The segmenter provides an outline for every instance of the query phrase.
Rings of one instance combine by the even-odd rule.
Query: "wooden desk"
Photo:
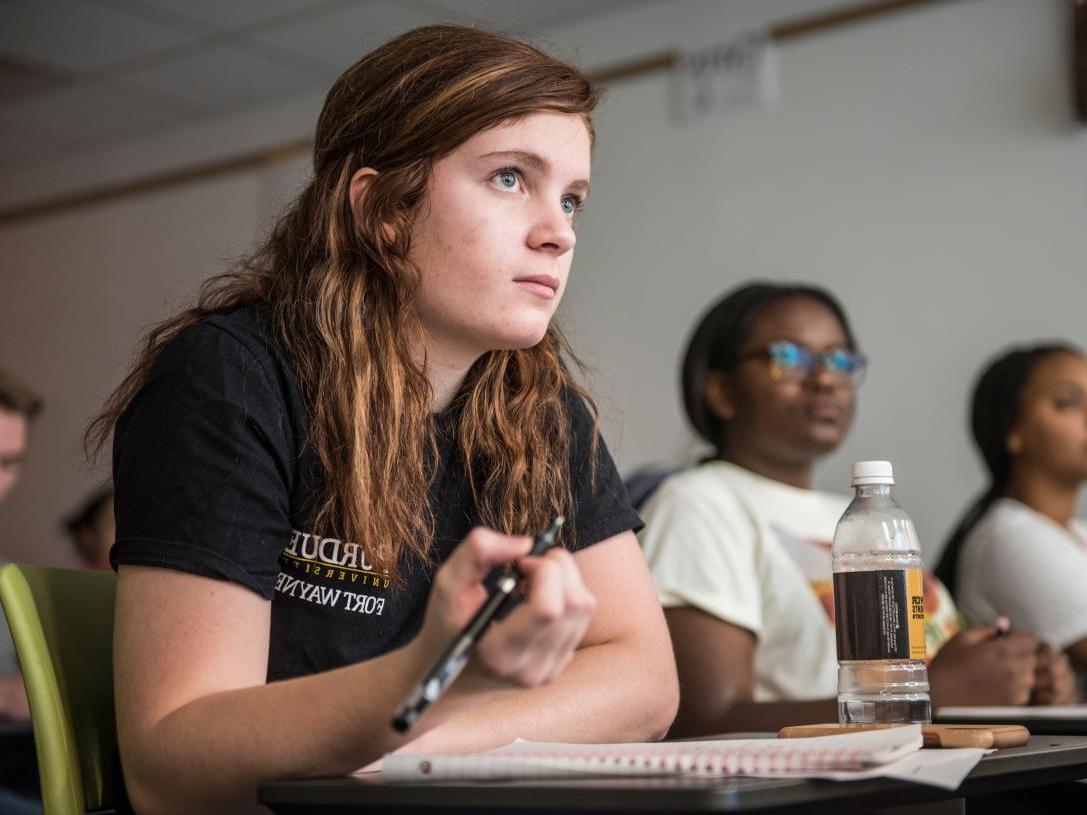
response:
[[[889,779],[867,779],[847,782],[751,778],[705,779],[683,778],[614,778],[505,782],[439,782],[424,784],[386,784],[375,778],[348,777],[273,783],[260,788],[260,801],[281,815],[306,812],[470,812],[493,810],[522,813],[545,812],[579,813],[652,812],[834,811],[839,812],[877,811],[902,812],[905,805],[917,812],[961,812],[965,798],[1087,778],[1087,736],[1034,736],[1028,746],[1001,750],[984,758],[956,792]]]
[[[1087,717],[1069,717],[1059,718],[1042,715],[1032,715],[1028,711],[1021,715],[999,716],[985,716],[984,724],[1018,724],[1027,727],[1033,735],[1080,735],[1087,736]],[[940,723],[980,723],[978,719],[969,717],[954,717],[936,715],[934,721]]]

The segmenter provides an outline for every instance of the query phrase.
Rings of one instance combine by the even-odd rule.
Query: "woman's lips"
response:
[[[824,422],[839,422],[842,418],[845,412],[843,406],[836,402],[827,400],[821,400],[810,404],[805,407],[805,413],[811,418],[817,421]]]
[[[551,275],[533,275],[516,278],[515,283],[536,295],[546,299],[553,299],[557,294],[560,283],[559,279]]]

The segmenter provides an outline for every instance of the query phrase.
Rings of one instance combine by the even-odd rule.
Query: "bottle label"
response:
[[[925,615],[923,580],[921,569],[842,572],[834,573],[834,596],[838,660],[924,660],[926,656],[924,627]]]

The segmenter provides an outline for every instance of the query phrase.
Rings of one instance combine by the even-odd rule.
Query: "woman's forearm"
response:
[[[675,714],[676,685],[667,659],[648,664],[645,649],[621,641],[583,647],[555,682],[536,688],[508,688],[497,682],[457,682],[448,696],[423,715],[407,739],[393,730],[389,722],[411,685],[429,664],[429,655],[418,654],[411,646],[362,664],[307,677],[210,695],[177,709],[132,743],[122,744],[129,794],[140,813],[255,809],[258,785],[281,778],[348,773],[393,750],[469,752],[501,746],[519,737],[539,740],[597,742],[645,741],[662,737]]]
[[[596,743],[649,741],[663,738],[675,714],[678,692],[670,654],[647,653],[647,649],[626,641],[601,643],[581,649],[559,677],[550,684],[536,688],[496,691],[458,710],[403,749],[412,752],[473,752],[505,745],[518,738],[541,741]]]
[[[414,643],[369,662],[301,678],[210,694],[184,705],[142,731],[121,727],[121,748],[128,794],[139,813],[214,811],[237,812],[255,808],[258,785],[281,778],[349,773],[408,741],[389,725],[410,684],[423,672],[430,658]],[[432,725],[426,714],[416,726],[416,733]],[[440,720],[440,704],[435,706],[435,722]]]

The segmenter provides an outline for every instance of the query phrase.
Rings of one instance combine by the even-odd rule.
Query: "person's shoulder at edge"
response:
[[[968,620],[980,620],[985,617],[980,606],[992,602],[994,597],[1007,590],[997,588],[1018,583],[1024,572],[1046,567],[1047,559],[1039,560],[1041,551],[1061,536],[1059,526],[1044,516],[1017,500],[1005,497],[997,500],[988,510],[964,539],[959,557],[959,575],[956,599]]]
[[[689,606],[761,636],[763,630],[758,587],[760,583],[756,565],[760,535],[753,517],[736,489],[720,476],[723,462],[709,462],[670,476],[664,481],[643,510],[646,526],[638,536],[653,578],[659,600],[666,609]]]
[[[697,527],[714,536],[728,535],[735,538],[741,527],[754,531],[754,526],[740,494],[735,485],[723,473],[734,466],[726,462],[711,461],[668,475],[648,499],[641,512],[646,525],[638,537],[647,552],[664,546],[693,546],[694,542],[683,535],[675,534],[677,522],[687,528]]]
[[[965,539],[960,557],[961,568],[967,578],[990,577],[989,570],[994,569],[1006,570],[1008,563],[1017,563],[1021,569],[1051,564],[1053,556],[1068,567],[1076,562],[1076,550],[1087,556],[1087,523],[1082,519],[1072,518],[1071,528],[1066,528],[1018,500],[1002,497],[990,509]]]
[[[191,333],[195,336],[220,336],[225,335],[243,346],[256,357],[264,357],[269,354],[280,355],[280,345],[276,337],[269,307],[262,303],[257,302],[244,305],[227,312],[207,316],[185,330],[184,334]]]
[[[735,488],[726,475],[728,468],[735,466],[724,462],[715,460],[705,462],[683,469],[678,470],[664,477],[652,495],[647,500],[643,514],[650,514],[661,505],[674,502],[700,502],[717,501],[735,503],[737,499]]]
[[[798,500],[806,506],[828,506],[839,514],[844,511],[850,500],[848,496],[814,489],[801,489],[754,473],[728,461],[712,459],[668,476],[648,500],[645,509],[647,514],[657,502],[687,500],[715,504],[724,511],[729,508],[755,515],[759,514],[754,504],[764,505],[768,497],[780,499],[782,506],[795,506]]]
[[[265,304],[257,302],[241,306],[231,311],[207,316],[184,328],[165,345],[148,374],[147,385],[155,383],[163,376],[173,376],[190,368],[201,372],[201,378],[218,365],[244,374],[247,382],[254,376],[265,380],[265,386],[281,392],[283,398],[297,390],[297,377],[281,344],[276,337],[269,308]]]
[[[808,505],[820,506],[825,505],[838,509],[839,514],[845,510],[851,500],[851,496],[843,493],[833,492],[818,488],[807,488],[795,486],[751,471],[730,462],[718,461],[707,463],[719,466],[719,478],[727,481],[741,492],[752,491],[764,496],[770,496],[783,502],[794,505],[798,502]]]
[[[1006,497],[1001,497],[993,504],[969,533],[963,543],[962,558],[974,558],[981,551],[996,546],[1004,549],[1009,545],[1014,546],[1026,536],[1035,538],[1041,529],[1060,533],[1060,528],[1057,524],[1020,501]]]

